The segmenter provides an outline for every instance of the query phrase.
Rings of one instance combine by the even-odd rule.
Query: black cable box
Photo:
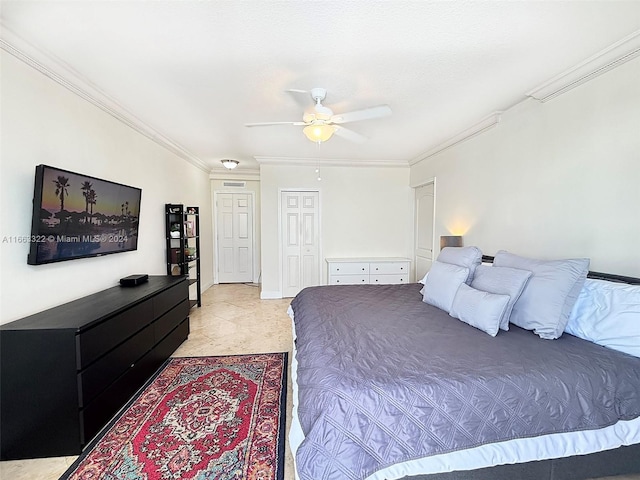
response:
[[[139,285],[148,281],[148,274],[134,274],[136,275],[131,275],[120,279],[120,285],[124,287],[131,287]]]

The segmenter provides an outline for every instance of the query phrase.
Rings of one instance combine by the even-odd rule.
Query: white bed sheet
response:
[[[587,454],[640,443],[640,418],[628,421],[620,421],[613,425],[602,429],[545,435],[531,438],[517,439],[484,445],[470,449],[432,456],[392,465],[369,476],[364,480],[392,480],[413,475],[441,473],[459,470],[470,470],[504,464],[510,464]],[[298,419],[297,352],[295,343],[296,335],[293,308],[289,306],[288,313],[292,321],[293,349],[291,373],[293,392],[293,406],[292,423],[289,433],[289,441],[295,463],[295,454],[305,437]],[[299,479],[296,466],[294,478]]]

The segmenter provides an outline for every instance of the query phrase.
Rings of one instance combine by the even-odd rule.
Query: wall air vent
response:
[[[245,188],[246,186],[246,182],[242,181],[224,181],[223,184],[224,187],[241,188]]]

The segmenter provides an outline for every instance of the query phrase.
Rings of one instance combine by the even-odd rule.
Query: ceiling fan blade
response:
[[[298,121],[296,122],[272,122],[252,123],[244,124],[244,126],[249,127],[263,126],[284,125],[306,125],[306,123]]]
[[[334,133],[336,135],[356,143],[365,143],[369,138],[365,136],[354,131],[338,125],[333,125],[335,129]]]
[[[335,124],[339,124],[356,121],[378,118],[388,116],[392,114],[391,108],[387,105],[381,105],[373,107],[335,115],[331,118],[331,122]]]
[[[288,89],[284,91],[289,94],[300,107],[304,108],[308,108],[312,104],[312,100],[310,97],[310,92],[305,90],[295,89]]]

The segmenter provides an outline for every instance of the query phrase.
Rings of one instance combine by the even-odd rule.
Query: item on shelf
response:
[[[170,237],[175,239],[180,238],[180,234],[181,224],[179,223],[172,223],[170,229]]]
[[[181,250],[180,248],[171,248],[171,263],[176,264],[180,263],[182,261]]]
[[[190,220],[187,221],[185,221],[185,226],[186,236],[189,237],[195,237],[194,222]]]
[[[197,255],[197,251],[195,247],[186,247],[185,250],[185,255],[187,260],[190,261],[196,259]]]

